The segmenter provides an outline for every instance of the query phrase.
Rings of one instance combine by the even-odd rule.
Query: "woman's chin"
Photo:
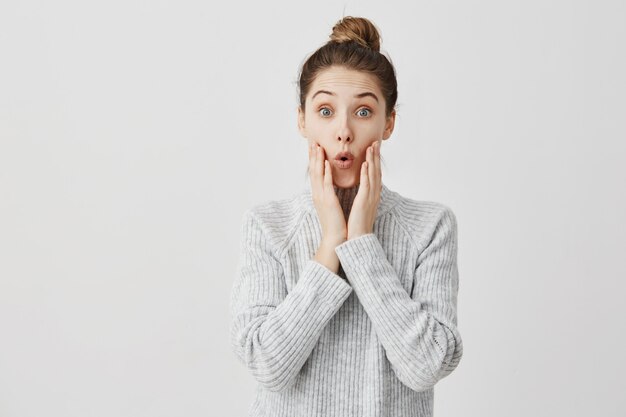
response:
[[[347,176],[343,176],[335,177],[333,182],[336,187],[341,188],[351,188],[356,186],[359,182],[359,178],[357,178],[353,177],[345,175]]]

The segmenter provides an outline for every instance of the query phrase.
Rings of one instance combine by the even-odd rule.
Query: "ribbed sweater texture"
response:
[[[457,260],[457,221],[452,209],[442,203],[409,199],[390,189],[383,183],[373,232],[346,241],[334,249],[341,263],[337,274],[313,259],[321,241],[322,230],[312,197],[311,187],[308,181],[301,192],[289,198],[260,203],[244,212],[241,225],[240,255],[230,298],[230,343],[236,356],[258,382],[254,400],[249,409],[249,417],[433,417],[434,385],[458,367],[463,351],[461,336],[457,327],[457,302],[459,283]],[[334,187],[347,220],[359,184],[351,188]]]

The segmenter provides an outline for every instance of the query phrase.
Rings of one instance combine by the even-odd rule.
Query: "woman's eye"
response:
[[[358,113],[363,116],[366,117],[368,116],[371,111],[369,109],[365,108],[361,109],[360,109]],[[363,112],[368,112],[365,114],[361,113]]]
[[[322,113],[320,114],[325,117],[330,116],[331,111],[327,108],[325,107],[318,110]]]

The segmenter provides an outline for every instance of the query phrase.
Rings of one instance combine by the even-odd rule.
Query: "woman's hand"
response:
[[[380,167],[380,142],[377,141],[367,149],[366,160],[361,167],[361,174],[359,190],[353,202],[348,221],[348,231],[347,240],[352,239],[365,234],[373,233],[373,226],[375,221],[382,188],[382,175]]]
[[[333,248],[346,241],[347,235],[347,227],[344,214],[333,186],[332,169],[329,161],[325,160],[325,153],[322,147],[317,144],[309,144],[309,174],[311,183],[312,197],[322,228],[322,241]]]

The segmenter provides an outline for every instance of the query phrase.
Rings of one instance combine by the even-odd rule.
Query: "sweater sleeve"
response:
[[[413,275],[413,289],[410,294],[404,289],[396,271],[390,263],[377,237],[372,233],[348,240],[335,248],[346,275],[371,321],[385,351],[394,372],[401,382],[417,392],[429,389],[455,369],[460,361],[463,349],[461,336],[457,328],[457,305],[458,283],[457,252],[457,225],[455,216],[449,207],[445,207],[434,229],[432,238],[419,256]]]
[[[244,215],[241,230],[240,257],[230,299],[230,340],[233,351],[241,362],[245,364],[257,381],[270,391],[278,392],[286,389],[294,383],[297,375],[312,351],[326,325],[352,292],[350,284],[323,265],[312,259],[305,264],[296,284],[288,293],[286,288],[283,268],[258,221],[249,209]]]

